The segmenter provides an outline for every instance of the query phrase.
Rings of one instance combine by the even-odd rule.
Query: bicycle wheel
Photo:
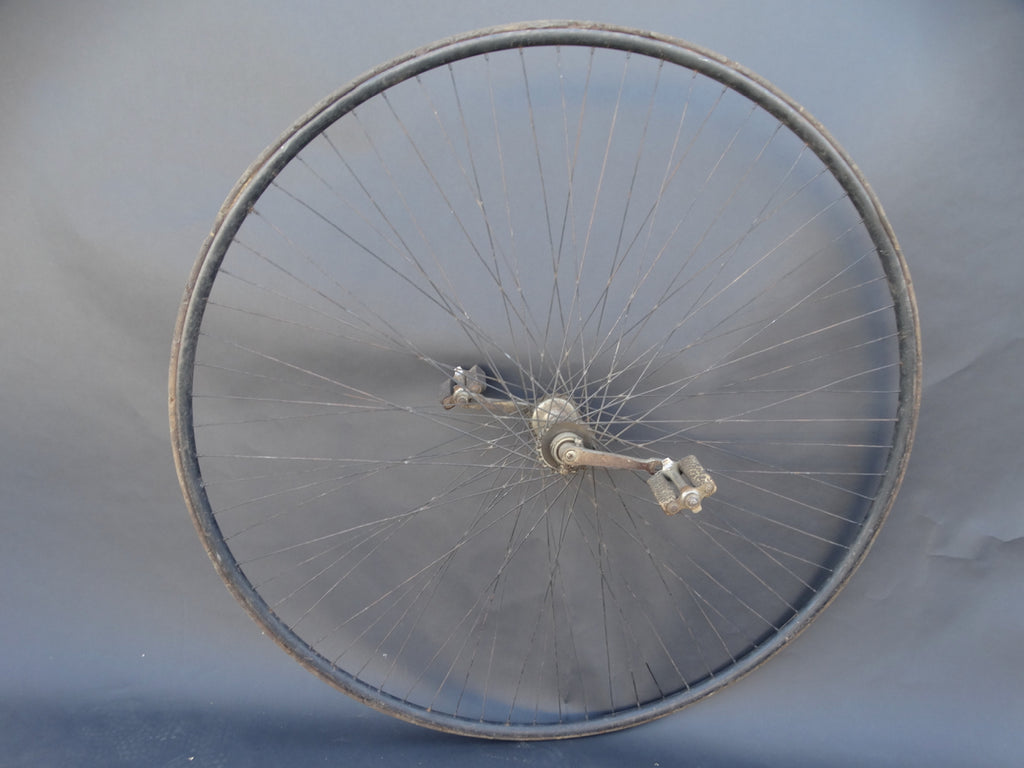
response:
[[[782,647],[833,597],[860,561],[894,499],[907,460],[919,398],[919,341],[908,271],[881,208],[854,165],[821,126],[771,85],[711,51],[649,33],[578,23],[538,23],[485,30],[440,42],[382,66],[326,99],[285,133],[246,172],[222,208],[188,283],[175,334],[170,383],[172,440],[184,495],[211,559],[237,598],[283,647],[323,679],[374,707],[426,726],[477,736],[521,739],[578,736],[630,726],[672,712],[739,677]]]

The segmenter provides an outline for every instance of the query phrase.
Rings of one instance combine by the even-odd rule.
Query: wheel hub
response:
[[[685,509],[695,513],[701,511],[702,499],[716,493],[716,485],[695,456],[688,455],[677,461],[671,459],[641,458],[610,452],[598,446],[594,434],[584,420],[579,408],[570,398],[555,396],[547,397],[536,404],[517,398],[492,398],[484,394],[488,379],[478,364],[467,370],[457,365],[442,391],[442,406],[449,410],[456,407],[485,410],[497,415],[528,414],[528,422],[534,435],[541,458],[546,465],[565,476],[587,467],[624,470],[644,471],[649,474],[648,484],[655,499],[666,514],[673,515]]]
[[[536,439],[541,458],[547,465],[561,473],[568,473],[578,470],[580,466],[570,466],[561,459],[559,455],[571,445],[583,445],[591,448],[593,441],[593,434],[584,422],[579,409],[570,399],[559,397],[550,397],[537,404],[530,415],[530,425]]]

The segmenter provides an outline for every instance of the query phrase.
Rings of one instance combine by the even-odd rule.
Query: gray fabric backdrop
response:
[[[779,3],[636,0],[630,4],[577,0],[525,0],[514,5],[460,0],[434,2],[174,3],[7,3],[0,5],[0,348],[3,364],[0,410],[0,765],[237,765],[407,763],[419,765],[1011,765],[1024,761],[1024,617],[1023,410],[1024,338],[1024,190],[1024,6],[1017,2]],[[854,157],[884,203],[910,264],[920,305],[925,355],[925,385],[918,439],[901,495],[868,560],[833,606],[792,646],[739,684],[677,715],[633,731],[569,743],[490,744],[426,732],[361,707],[314,679],[261,634],[223,588],[192,530],[174,476],[166,428],[166,371],[172,323],[191,263],[227,191],[257,153],[315,101],[382,60],[456,31],[529,18],[585,18],[659,30],[720,51],[767,77],[816,115]]]

